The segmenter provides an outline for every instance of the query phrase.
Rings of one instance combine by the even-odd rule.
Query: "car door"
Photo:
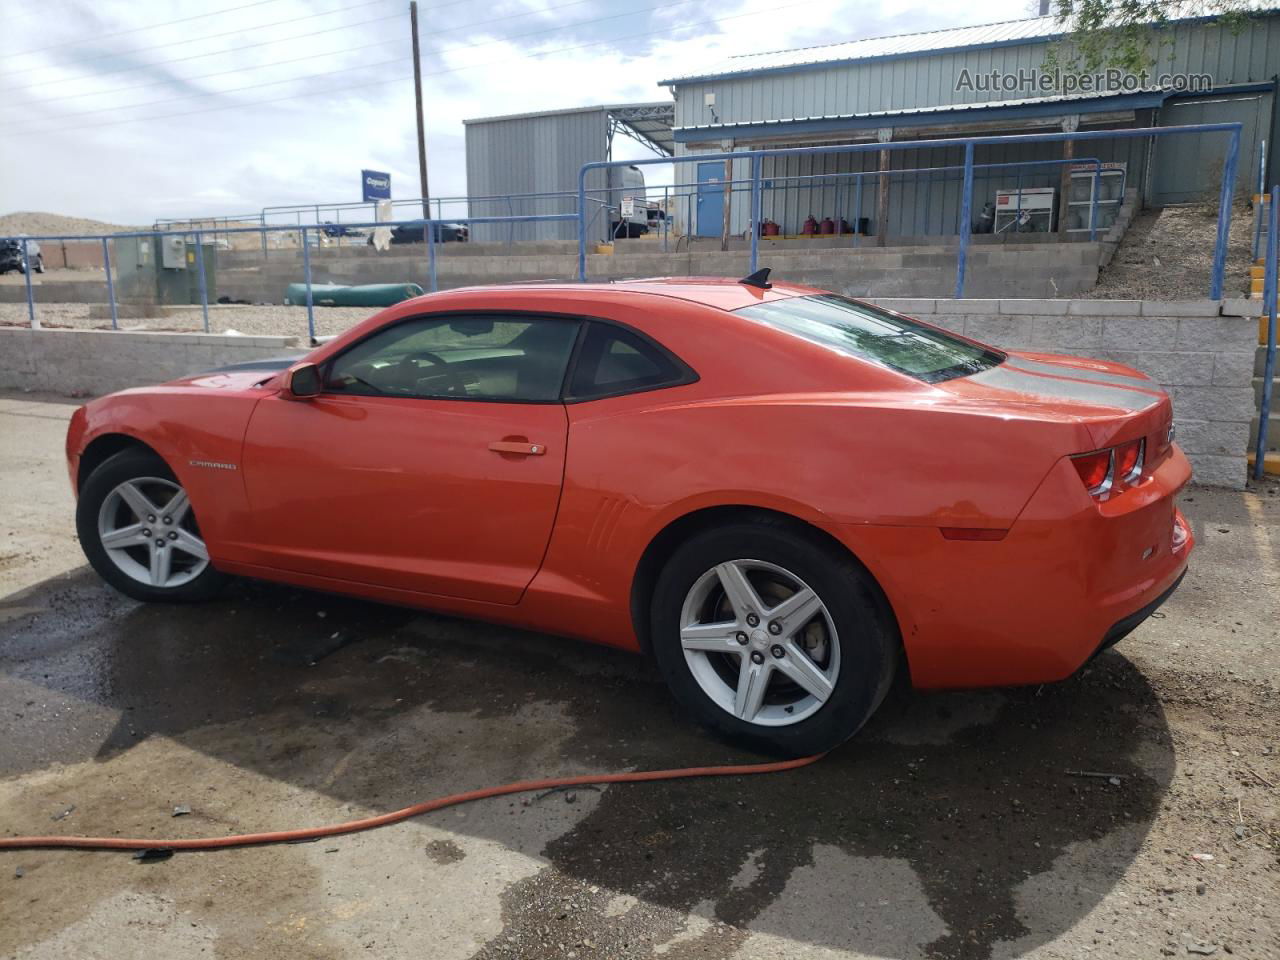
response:
[[[284,393],[260,401],[249,424],[242,463],[250,511],[243,553],[265,566],[329,578],[503,604],[516,604],[542,562],[558,506],[565,462],[567,418],[560,392],[580,324],[576,319],[514,314],[415,317],[381,329],[323,364],[321,395],[303,399]]]

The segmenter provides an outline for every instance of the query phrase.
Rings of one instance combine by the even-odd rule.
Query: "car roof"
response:
[[[553,299],[567,295],[597,295],[603,300],[625,299],[628,295],[636,293],[685,300],[728,311],[760,303],[825,292],[818,289],[795,284],[775,283],[769,290],[745,284],[736,279],[720,277],[658,277],[599,283],[518,283],[457,289],[448,293],[510,293],[515,291],[534,300],[542,298]]]

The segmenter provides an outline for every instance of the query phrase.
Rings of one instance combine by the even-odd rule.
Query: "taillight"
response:
[[[1114,451],[1109,449],[1073,456],[1071,461],[1090,495],[1096,497],[1102,496],[1110,489],[1114,475],[1113,471]]]
[[[1139,439],[1122,445],[1116,448],[1116,476],[1123,483],[1130,484],[1140,477],[1143,465],[1145,440]]]
[[[1135,484],[1141,479],[1145,456],[1145,438],[1124,443],[1116,447],[1073,456],[1071,461],[1091,497],[1100,498],[1117,489]]]

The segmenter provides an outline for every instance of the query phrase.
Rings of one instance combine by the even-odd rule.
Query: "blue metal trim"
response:
[[[315,330],[311,264],[308,237],[308,230],[304,227],[301,231],[301,240],[303,256],[304,279],[306,286],[306,302],[308,333],[308,344],[315,344]]]
[[[1273,187],[1270,196],[1267,251],[1264,279],[1264,295],[1268,320],[1261,400],[1259,407],[1259,426],[1255,451],[1254,478],[1261,480],[1265,471],[1265,457],[1272,398],[1272,388],[1276,370],[1277,332],[1277,298],[1280,294],[1277,274],[1280,269],[1277,233],[1280,227],[1280,187]]]
[[[965,145],[963,184],[959,230],[959,244],[956,279],[954,295],[954,299],[962,299],[963,295],[968,248],[970,240],[971,226],[973,180],[974,145],[971,141]]]
[[[436,260],[435,240],[436,234],[435,224],[433,223],[428,233],[428,264],[430,291],[433,293],[438,292],[438,282]]]
[[[22,256],[24,267],[24,280],[29,320],[29,324],[32,329],[39,329],[34,307],[33,288],[31,277],[32,269],[29,257],[28,241],[22,238],[21,242]]]
[[[198,285],[201,301],[203,320],[203,328],[205,333],[210,332],[206,270],[204,259],[205,252],[203,242],[202,233],[198,230],[195,235],[196,254],[198,263],[197,271],[198,275]]]
[[[751,160],[751,170],[752,174],[750,199],[751,211],[750,273],[755,273],[758,268],[759,240],[761,229],[761,184],[762,158],[754,156]],[[731,192],[727,192],[726,202],[732,204],[732,197]]]
[[[1231,132],[1221,180],[1218,223],[1210,291],[1210,300],[1218,300],[1222,298],[1227,247],[1235,188],[1242,127],[1237,123]]]
[[[1219,86],[1215,86],[1211,91],[1171,91],[1167,93],[1167,99],[1178,99],[1257,92],[1273,92],[1276,88],[1276,81],[1266,81],[1264,82],[1243,83]]]
[[[1010,107],[974,107],[969,109],[914,113],[909,115],[860,115],[812,120],[793,120],[770,121],[748,125],[684,128],[674,132],[675,141],[684,143],[761,135],[824,133],[885,127],[921,126],[965,121],[988,122],[993,119],[1015,119],[1059,115],[1064,113],[1092,113],[1118,109],[1142,109],[1161,106],[1167,95],[1161,91],[1136,94],[1124,94],[1093,99],[1068,101],[1061,100]]]
[[[24,239],[37,241],[100,240],[105,236],[110,239],[120,239],[137,237],[158,238],[164,236],[189,236],[192,230],[163,231],[159,230],[123,231],[105,234],[29,235]],[[503,224],[509,222],[563,222],[579,220],[578,213],[517,216],[513,218],[503,216],[481,217],[462,216],[449,218],[446,222]],[[233,234],[279,232],[295,232],[302,229],[323,231],[330,224],[311,223],[295,225],[276,225],[230,228],[208,227],[202,231],[213,234]],[[416,219],[411,220],[355,222],[343,225],[348,227],[367,228],[405,226],[412,225],[420,227],[428,223],[438,223],[443,221]],[[0,235],[0,239],[10,239],[21,241],[25,237]],[[645,161],[627,161],[633,163]]]

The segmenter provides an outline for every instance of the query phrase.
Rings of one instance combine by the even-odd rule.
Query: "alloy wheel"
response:
[[[193,580],[208,567],[208,553],[195,521],[186,492],[172,480],[154,477],[138,477],[119,484],[104,499],[98,515],[98,536],[107,556],[119,570],[137,582],[159,588],[176,588]]]
[[[687,665],[703,692],[721,708],[744,722],[765,726],[784,726],[802,721],[820,709],[834,692],[840,665],[840,643],[830,612],[815,591],[793,573],[775,564],[751,558],[721,562],[698,578],[687,593],[681,614],[680,640]]]

